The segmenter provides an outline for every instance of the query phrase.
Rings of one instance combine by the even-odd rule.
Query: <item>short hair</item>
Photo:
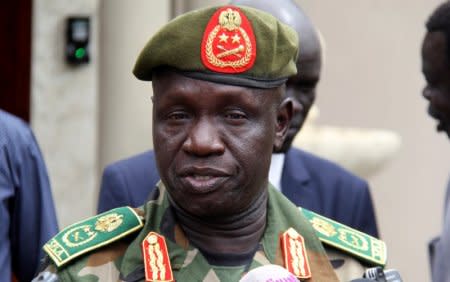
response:
[[[446,38],[447,61],[450,65],[450,0],[448,0],[438,6],[429,17],[426,23],[426,27],[428,32],[432,32],[439,31],[445,33]]]

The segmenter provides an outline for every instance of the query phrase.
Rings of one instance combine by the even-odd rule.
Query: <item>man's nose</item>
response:
[[[203,118],[194,124],[191,128],[188,136],[184,143],[182,148],[186,153],[199,156],[220,155],[224,153],[225,149],[224,144],[221,139],[218,129],[214,122],[207,118]]]
[[[422,94],[425,99],[430,100],[432,96],[432,92],[430,88],[428,87],[430,86],[425,86],[423,90],[422,89]]]

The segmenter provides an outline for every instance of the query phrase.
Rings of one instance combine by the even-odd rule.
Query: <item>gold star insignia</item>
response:
[[[219,42],[224,42],[226,43],[229,37],[230,36],[225,35],[227,34],[222,33],[219,37],[220,41],[219,39]]]
[[[234,34],[236,35],[233,35],[232,39],[232,43],[240,43],[240,39],[241,39],[239,35],[238,34]]]

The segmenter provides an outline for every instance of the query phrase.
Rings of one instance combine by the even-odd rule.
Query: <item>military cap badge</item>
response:
[[[245,15],[239,8],[232,6],[226,6],[217,10],[213,15],[207,25],[203,36],[201,52],[202,62],[207,68],[216,72],[225,73],[240,73],[246,71],[252,67],[256,57],[256,42],[252,27],[249,21]]]

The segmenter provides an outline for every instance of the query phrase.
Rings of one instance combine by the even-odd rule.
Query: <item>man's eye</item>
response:
[[[297,84],[296,87],[299,91],[306,92],[310,92],[314,90],[316,86],[316,83],[310,82],[312,83],[307,82],[305,83]]]
[[[247,117],[244,113],[236,111],[231,111],[233,112],[227,112],[225,115],[226,118],[228,119],[239,120],[246,119]]]
[[[438,82],[438,76],[429,74],[425,74],[424,76],[426,81],[428,85],[433,86],[435,86]]]
[[[188,119],[189,117],[189,115],[187,113],[183,112],[174,112],[168,115],[168,117],[169,120],[181,120]]]

